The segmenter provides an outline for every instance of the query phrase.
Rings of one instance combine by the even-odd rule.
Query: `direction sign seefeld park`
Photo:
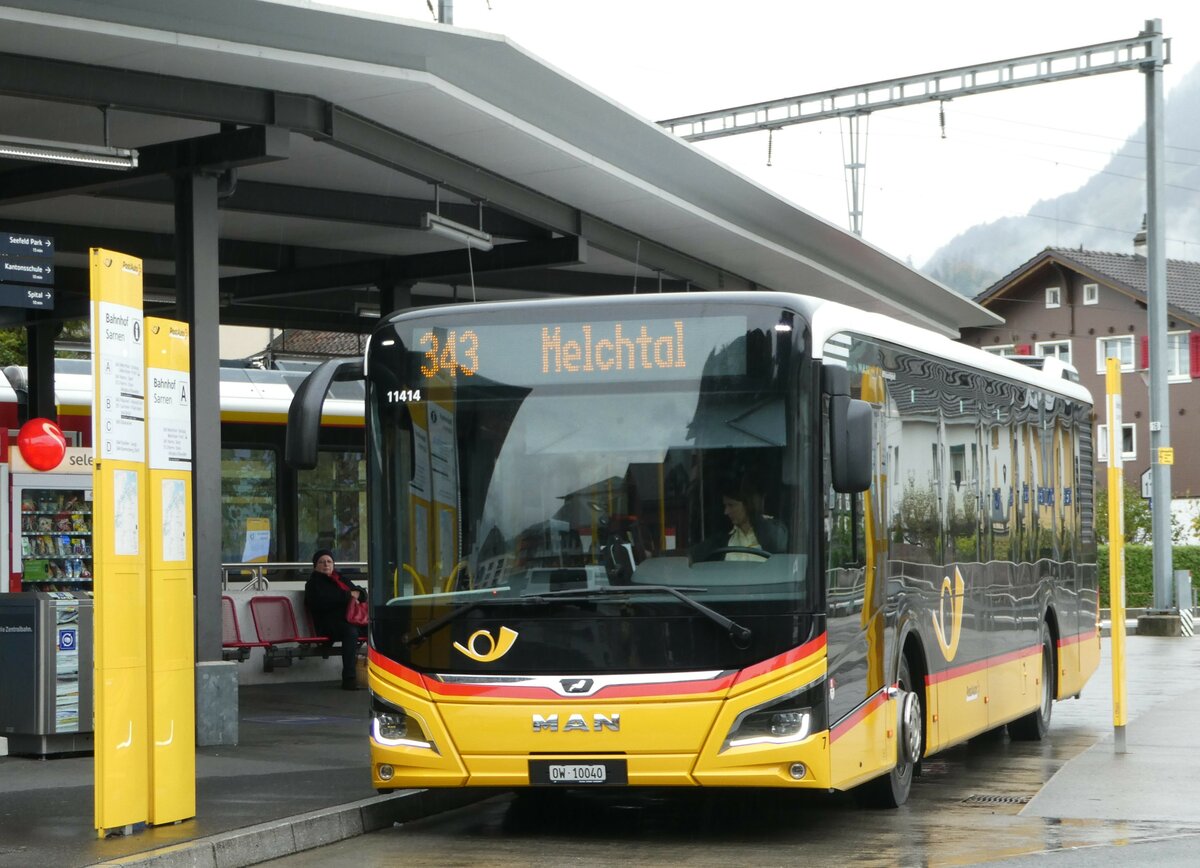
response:
[[[19,307],[48,310],[54,309],[54,239],[49,236],[24,234],[0,231],[0,307]]]

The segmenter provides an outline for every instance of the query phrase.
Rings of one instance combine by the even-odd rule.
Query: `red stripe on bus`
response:
[[[616,684],[601,688],[587,698],[602,698],[607,699],[680,696],[710,693],[727,690],[734,685],[801,661],[824,650],[827,637],[823,634],[803,645],[748,667],[736,673],[730,673],[699,681],[659,682],[639,684]],[[565,697],[548,687],[535,687],[506,684],[481,684],[447,683],[418,673],[370,649],[369,654],[371,661],[390,673],[440,696],[469,697],[492,697],[499,698],[578,701],[578,696]]]
[[[1093,628],[1092,630],[1061,638],[1057,643],[1059,648],[1093,639],[1097,637],[1099,631]]]
[[[801,646],[792,649],[776,656],[747,667],[739,672],[734,683],[739,684],[767,673],[798,662],[823,650],[826,645],[826,633],[819,636]]]
[[[418,687],[425,688],[424,680],[421,674],[382,655],[373,648],[368,647],[368,661],[390,673]]]
[[[1014,651],[950,668],[942,672],[927,675],[925,680],[927,685],[935,684],[971,674],[995,665],[1000,665],[1041,653],[1041,645],[1034,645]]]
[[[995,665],[1002,664],[1037,655],[1041,653],[1041,645],[1035,645],[1004,654],[995,657],[989,658],[989,665]]]
[[[831,744],[847,733],[870,713],[884,704],[887,698],[886,690],[879,692],[855,711],[833,727],[830,732],[830,740]]]

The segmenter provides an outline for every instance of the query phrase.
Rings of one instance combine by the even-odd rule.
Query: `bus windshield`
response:
[[[721,618],[758,628],[757,657],[772,653],[771,634],[780,633],[780,650],[795,637],[764,622],[812,611],[819,601],[810,577],[811,530],[800,504],[812,458],[813,398],[801,324],[779,308],[705,303],[683,308],[649,305],[557,307],[554,322],[524,320],[530,312],[489,310],[487,317],[400,316],[373,335],[368,359],[371,480],[372,598],[378,646],[397,659],[435,664],[454,661],[440,650],[496,619],[507,625],[537,621],[545,644],[554,645],[553,623],[565,630],[628,618],[719,636]],[[674,653],[665,639],[657,644],[665,660]],[[483,640],[473,650],[487,657]]]

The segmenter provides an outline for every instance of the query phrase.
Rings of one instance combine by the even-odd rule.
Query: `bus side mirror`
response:
[[[288,466],[297,469],[314,469],[317,463],[321,413],[325,398],[333,381],[348,381],[364,379],[363,359],[359,358],[334,358],[322,363],[305,378],[295,392],[288,414],[288,420],[285,436],[285,461]]]
[[[865,491],[870,487],[872,470],[871,451],[873,414],[870,406],[867,402],[842,395],[832,395],[830,399],[830,451],[832,483],[834,490],[840,493],[857,493]]]
[[[829,398],[829,449],[831,468],[831,483],[835,491],[842,493],[857,493],[865,491],[870,487],[872,468],[871,454],[873,413],[867,401],[850,398],[849,373],[843,365],[825,364],[821,369],[822,390]]]

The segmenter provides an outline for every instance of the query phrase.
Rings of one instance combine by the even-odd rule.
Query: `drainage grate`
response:
[[[995,794],[976,794],[962,800],[962,804],[971,805],[1023,805],[1028,803],[1032,797],[1028,796],[1007,795]]]

